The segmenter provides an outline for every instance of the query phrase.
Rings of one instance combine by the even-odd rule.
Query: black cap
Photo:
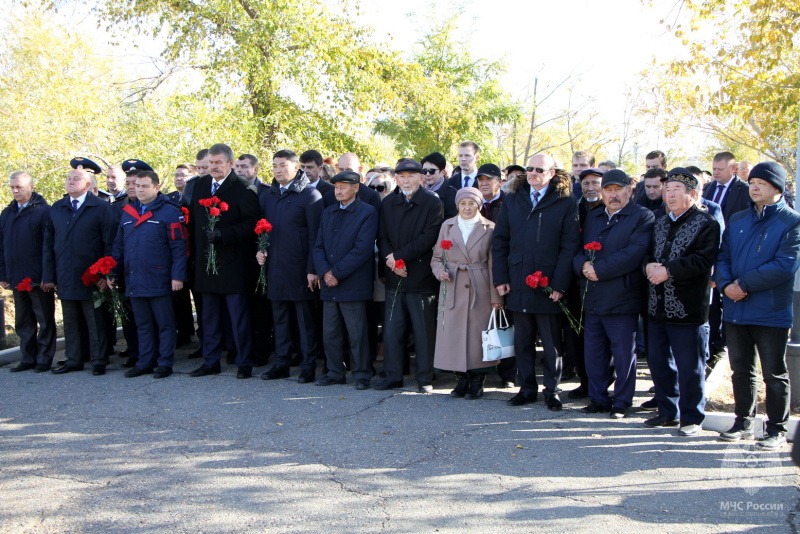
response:
[[[152,167],[146,163],[140,160],[136,159],[131,159],[124,161],[121,165],[122,169],[126,174],[133,171],[153,171]]]
[[[501,177],[501,172],[498,166],[494,164],[490,163],[485,163],[479,167],[476,177],[476,179],[481,176],[485,176],[498,179]]]
[[[360,176],[358,173],[351,171],[342,171],[337,174],[330,179],[330,183],[337,183],[360,184]]]
[[[774,162],[760,162],[752,168],[748,177],[748,182],[754,178],[761,179],[769,183],[781,192],[785,192],[786,182],[786,172],[782,166]]]
[[[397,165],[394,171],[396,174],[402,172],[413,172],[420,173],[422,170],[422,166],[416,161],[412,159],[408,158],[400,161]]]
[[[602,177],[601,187],[605,188],[608,185],[618,185],[623,187],[632,185],[632,179],[623,171],[619,169],[611,169],[603,174]]]
[[[667,177],[660,180],[663,182],[679,182],[685,184],[688,188],[693,190],[697,189],[699,182],[692,172],[683,167],[676,167],[668,172]]]
[[[605,173],[602,169],[596,168],[589,168],[580,172],[579,176],[579,180],[582,180],[584,177],[592,175],[596,176],[603,177]]]
[[[509,172],[519,171],[523,173],[524,174],[526,173],[526,169],[519,165],[517,165],[513,164],[515,165],[510,165],[505,168],[504,171],[507,176]]]
[[[70,166],[74,169],[81,169],[86,170],[95,174],[102,174],[102,169],[98,164],[91,160],[87,158],[79,157],[74,157],[70,162]]]

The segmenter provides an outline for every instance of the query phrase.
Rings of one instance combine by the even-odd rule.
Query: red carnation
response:
[[[533,274],[532,275],[528,275],[526,278],[526,283],[529,287],[534,288],[538,287],[539,281],[540,278]]]
[[[265,219],[260,219],[257,223],[255,230],[256,234],[268,233],[272,231],[272,225]]]
[[[405,261],[401,259],[397,259],[395,263],[395,268],[398,269],[405,269],[406,267]]]
[[[539,285],[542,287],[546,287],[549,285],[549,281],[548,277],[544,276],[542,276],[539,281]]]
[[[587,243],[584,247],[585,250],[594,251],[598,251],[602,249],[602,244],[596,241],[592,241],[594,242]]]
[[[452,241],[448,240],[442,240],[440,244],[440,247],[444,250],[449,250],[451,249],[453,245]]]
[[[201,206],[205,207],[209,207],[211,204],[210,199],[202,199],[198,200],[198,202]]]
[[[189,212],[188,208],[184,207],[182,207],[180,208],[183,215],[185,224],[189,225]]]
[[[221,213],[219,208],[215,207],[211,207],[210,209],[209,207],[209,214],[214,217],[218,217],[220,214]]]
[[[209,201],[213,204],[220,204],[221,202],[221,201],[218,196],[214,196],[209,199]]]
[[[219,206],[219,209],[223,212],[228,211],[229,207],[228,203],[224,202],[221,202]]]
[[[30,278],[26,278],[17,284],[16,289],[18,291],[22,291],[27,292],[32,291],[33,288],[32,283],[32,279]]]

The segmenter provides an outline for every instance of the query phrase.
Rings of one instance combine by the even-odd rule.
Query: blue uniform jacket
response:
[[[259,198],[262,216],[273,225],[273,229],[269,236],[270,245],[268,249],[268,296],[269,300],[286,301],[310,300],[317,298],[316,294],[308,289],[307,275],[316,273],[312,252],[316,242],[323,206],[322,196],[316,189],[308,186],[308,178],[300,171],[282,196],[279,184],[275,180],[270,188],[261,192]]]
[[[724,321],[739,325],[756,325],[788,328],[792,326],[793,314],[792,308],[794,275],[800,265],[800,214],[794,211],[781,199],[778,203],[764,207],[763,215],[760,219],[752,202],[748,209],[733,214],[730,218],[722,240],[722,246],[717,260],[714,279],[723,298]],[[736,303],[724,295],[724,287],[738,279],[741,288],[750,294],[747,298]]]
[[[80,278],[89,267],[102,257],[111,255],[113,242],[116,230],[116,223],[110,204],[89,193],[75,214],[70,204],[71,198],[67,195],[54,203],[49,211],[50,216],[45,228],[45,236],[43,249],[44,267],[43,282],[56,284],[59,298],[63,300],[91,300],[96,286],[86,287]]]
[[[43,278],[43,248],[45,227],[49,216],[50,207],[38,193],[34,191],[28,203],[20,212],[16,201],[12,201],[3,211],[0,215],[0,281],[6,281],[14,287],[25,278],[31,278],[33,284],[39,284]]]
[[[372,277],[375,242],[378,228],[378,215],[373,207],[356,198],[342,210],[338,204],[327,207],[323,212],[313,255],[317,274],[322,278],[329,270],[339,283],[335,287],[328,287],[321,279],[321,299],[325,301],[371,301],[373,296],[373,281]]]
[[[640,266],[649,252],[655,218],[652,211],[632,201],[621,209],[609,220],[605,209],[593,210],[587,216],[583,231],[583,245],[592,242],[600,242],[602,249],[594,252],[594,260],[593,264],[598,281],[589,281],[582,273],[583,264],[591,258],[591,252],[582,248],[573,261],[573,268],[580,281],[580,289],[586,313],[597,315],[620,314],[638,314],[644,312],[647,282]]]
[[[187,230],[181,213],[178,207],[170,202],[164,194],[160,193],[146,208],[143,215],[138,214],[141,204],[137,202],[131,203],[123,208],[113,247],[113,256],[117,263],[124,268],[125,292],[128,297],[150,297],[167,296],[172,294],[171,280],[187,281]]]

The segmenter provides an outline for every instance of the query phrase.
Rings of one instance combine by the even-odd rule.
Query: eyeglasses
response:
[[[376,185],[378,186],[372,185],[367,186],[371,189],[375,190],[378,192],[382,192],[385,190],[385,186],[383,185]]]
[[[421,173],[424,175],[433,175],[440,171],[438,170],[440,169],[422,169]]]
[[[539,174],[540,174],[544,173],[552,169],[546,169],[538,167],[533,167],[527,166],[529,167],[526,167],[527,172],[531,172],[529,173],[535,172]]]

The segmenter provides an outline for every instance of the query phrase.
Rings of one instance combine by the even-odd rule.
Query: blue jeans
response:
[[[785,356],[788,341],[789,329],[785,328],[751,325],[741,325],[725,322],[725,326],[730,365],[733,372],[732,380],[737,420],[755,417],[756,411],[756,394],[757,390],[756,363],[756,348],[759,356],[766,389],[767,434],[785,432],[789,414],[789,397],[790,393],[788,373]]]

